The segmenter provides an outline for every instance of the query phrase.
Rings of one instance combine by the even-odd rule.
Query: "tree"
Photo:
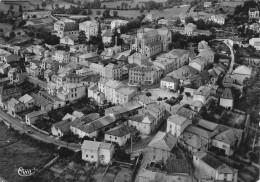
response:
[[[159,100],[159,105],[162,100],[162,97],[158,97],[157,100],[158,102]]]
[[[81,1],[80,0],[76,3],[80,6],[81,5]]]
[[[110,16],[110,9],[107,9],[103,11],[103,17],[105,18],[109,18]]]
[[[141,6],[141,8],[139,10],[140,13],[143,13],[145,9],[144,6]]]
[[[12,39],[17,35],[13,32],[14,31],[10,32],[9,37],[11,39]]]
[[[147,92],[146,95],[150,100],[150,97],[153,95],[149,92]]]
[[[190,16],[185,18],[185,22],[186,24],[190,23],[194,23],[194,21],[193,17]]]
[[[85,44],[87,40],[85,32],[82,30],[79,32],[78,40],[80,44]]]
[[[126,3],[124,5],[126,10],[128,8],[128,4]]]
[[[22,13],[23,11],[23,9],[21,5],[19,5],[19,13]]]
[[[139,5],[137,3],[136,8],[136,10],[139,10]]]
[[[58,9],[59,8],[59,4],[55,4],[55,8]]]
[[[118,17],[118,12],[117,11],[113,11],[113,17]]]
[[[88,15],[92,15],[93,13],[91,9],[88,9]]]
[[[101,15],[101,11],[99,10],[97,10],[96,13],[98,16]]]
[[[47,5],[45,1],[43,2],[42,2],[41,6],[43,7],[47,7],[45,6]]]
[[[125,3],[123,1],[121,4],[121,9],[124,9]]]
[[[11,12],[14,8],[12,4],[9,8],[9,9]]]
[[[81,14],[84,15],[88,15],[87,11],[84,9]]]

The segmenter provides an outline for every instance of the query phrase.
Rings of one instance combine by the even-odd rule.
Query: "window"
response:
[[[93,154],[92,156],[91,154],[91,158],[94,158]]]
[[[73,94],[71,94],[71,97],[73,97]]]
[[[86,158],[88,158],[88,155],[86,155]]]

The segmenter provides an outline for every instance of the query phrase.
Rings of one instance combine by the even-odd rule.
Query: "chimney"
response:
[[[115,38],[115,46],[117,46],[117,35]]]

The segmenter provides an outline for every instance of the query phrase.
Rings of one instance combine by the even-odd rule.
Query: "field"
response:
[[[13,133],[11,134],[6,127],[1,122],[0,124],[0,134],[1,140],[0,157],[0,176],[9,181],[21,182],[22,181],[27,181],[29,180],[25,177],[20,177],[17,172],[17,171],[19,167],[30,168],[36,167],[38,169],[42,167],[54,157],[48,150],[45,150],[35,145],[32,141],[28,141],[24,139],[19,140],[19,138],[22,138],[17,134]],[[5,142],[5,141],[9,141],[10,142]]]
[[[55,5],[58,4],[60,8],[65,7],[65,9],[71,8],[69,7],[72,6],[78,6],[75,4],[64,2],[56,2],[58,3],[47,4],[45,8],[47,10],[52,10],[52,4],[55,10]]]
[[[163,11],[153,10],[149,11],[151,12],[144,11],[143,15],[144,14],[148,14],[152,13],[154,15],[158,17],[170,18],[174,18],[179,16],[179,14],[183,12],[187,12],[189,5],[188,6],[177,8],[179,7],[175,7],[168,9],[164,9]],[[135,18],[141,15],[142,14],[138,11],[140,10],[115,10],[117,11],[119,16],[123,16],[129,18]],[[96,12],[98,9],[93,9],[93,16],[97,16]],[[103,11],[103,9],[99,9],[102,13]],[[112,15],[113,10],[111,10],[110,13]]]
[[[221,2],[220,5],[223,6],[236,7],[236,6],[244,3],[244,1],[231,1],[233,2],[229,1],[225,1],[227,2]]]

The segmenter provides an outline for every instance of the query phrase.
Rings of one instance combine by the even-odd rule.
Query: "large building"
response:
[[[90,21],[86,21],[79,24],[79,29],[80,31],[84,31],[86,36],[87,40],[90,40],[90,37],[93,36],[97,35],[99,26],[98,22],[96,20],[92,20]]]
[[[249,8],[248,13],[249,18],[254,19],[255,18],[259,18],[259,10],[256,6],[256,8]]]
[[[168,28],[164,27],[164,28],[157,29],[145,28],[140,29],[137,33],[137,37],[135,39],[135,43],[132,45],[131,50],[135,50],[138,52],[137,53],[141,54],[141,59],[143,60],[147,60],[147,59],[156,55],[162,52],[166,52],[169,50],[168,46],[170,45],[168,44],[172,42],[172,36],[170,31]]]
[[[161,71],[152,66],[145,67],[143,66],[137,66],[135,67],[130,69],[129,72],[129,84],[134,85],[151,85],[157,82],[161,76],[161,74],[160,76]]]
[[[55,34],[59,37],[61,38],[65,36],[71,35],[75,35],[78,36],[79,30],[79,24],[73,20],[67,19],[62,19],[54,23],[54,34]]]

